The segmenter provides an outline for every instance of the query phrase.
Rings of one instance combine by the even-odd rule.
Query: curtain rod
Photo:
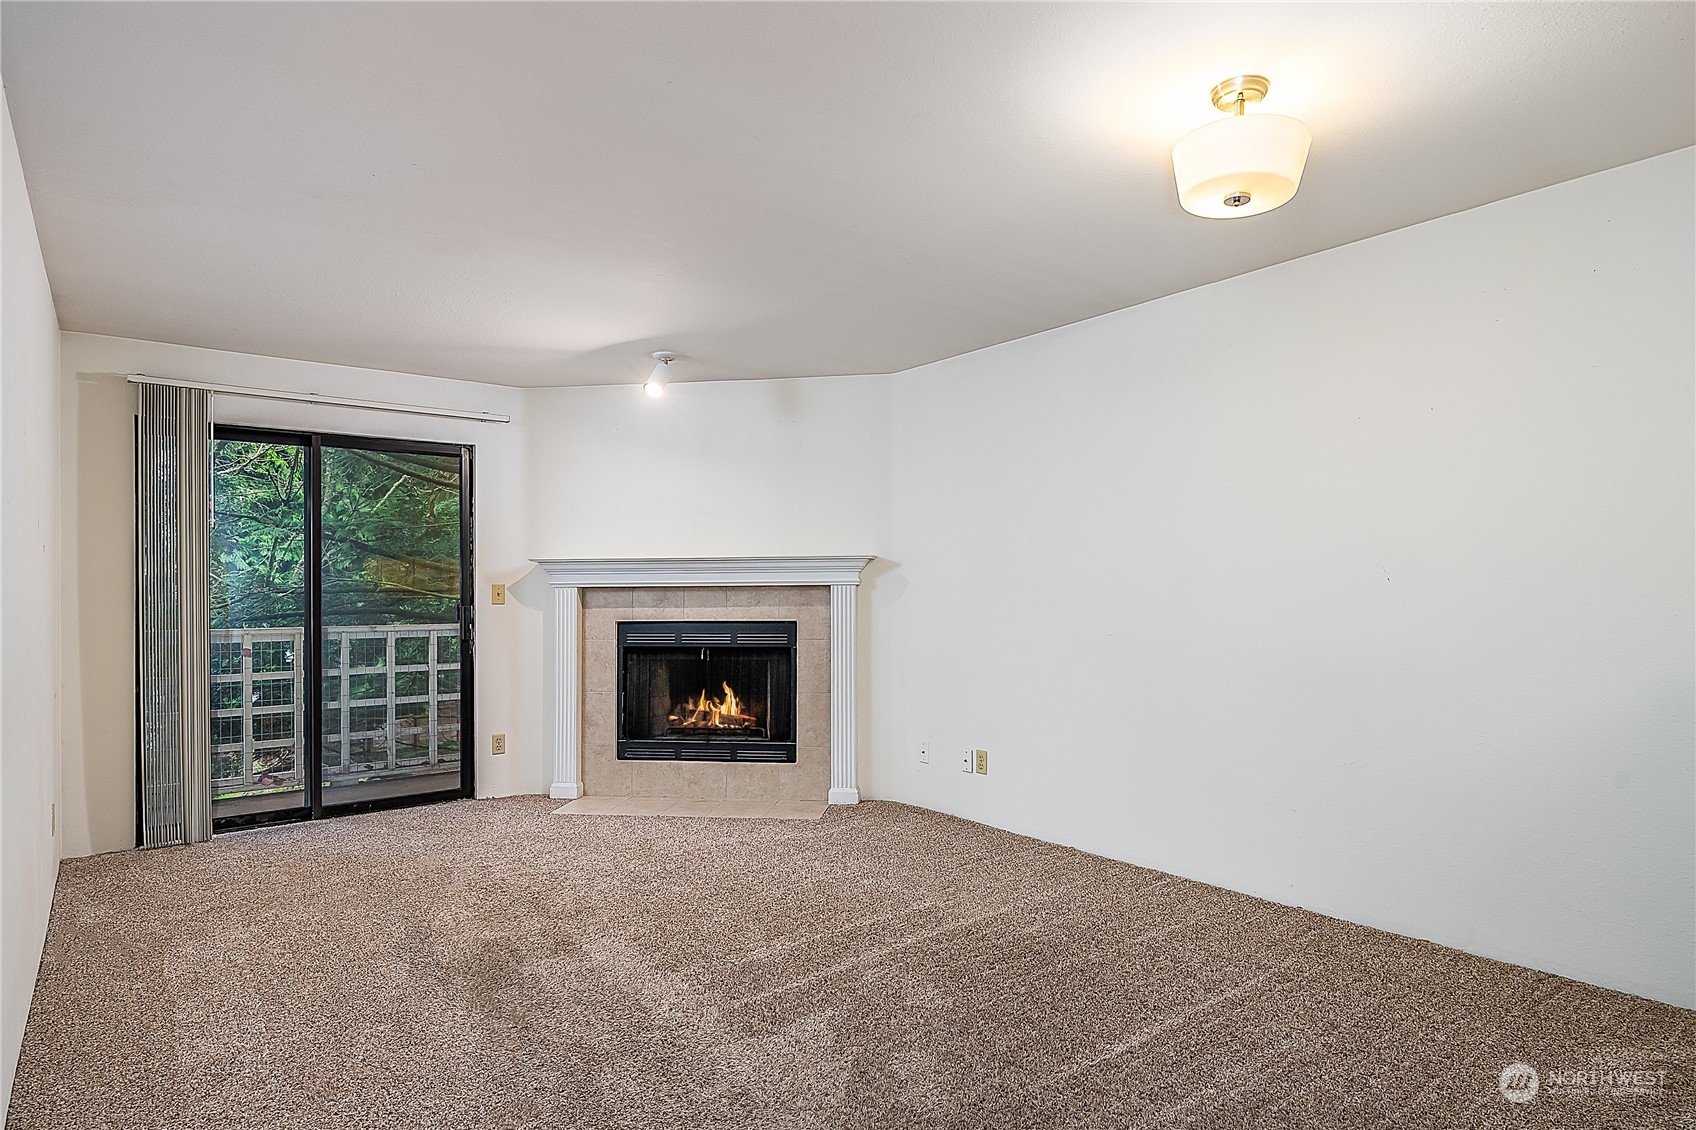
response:
[[[504,424],[510,422],[509,415],[351,398],[311,392],[291,392],[242,386],[235,386],[158,377],[137,373],[126,374],[129,383],[197,389],[219,394],[254,399],[263,399],[361,409]]]

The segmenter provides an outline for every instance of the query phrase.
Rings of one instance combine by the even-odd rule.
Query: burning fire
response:
[[[710,698],[704,688],[697,697],[686,701],[678,707],[678,713],[671,714],[667,719],[673,727],[684,728],[746,729],[757,725],[757,719],[751,714],[745,712],[745,706],[726,682],[721,684],[724,693],[722,698]]]

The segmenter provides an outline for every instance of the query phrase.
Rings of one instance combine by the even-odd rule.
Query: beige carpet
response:
[[[11,1130],[279,1128],[858,1127],[1670,1127],[1696,1124],[1691,1075],[1696,1013],[1489,961],[888,802],[832,810],[819,822],[553,816],[557,801],[516,798],[447,804],[222,838],[210,845],[65,862],[10,1110]],[[1640,1096],[1556,1093],[1549,1073],[1592,1068],[1666,1071],[1665,1086]],[[1502,1067],[1521,1059],[1544,1073],[1543,1092],[1526,1105],[1506,1103],[1497,1089]]]

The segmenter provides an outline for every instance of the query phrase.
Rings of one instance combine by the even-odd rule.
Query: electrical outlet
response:
[[[506,752],[506,735],[503,733],[496,733],[491,736],[491,751],[492,755],[504,755]]]
[[[961,771],[965,773],[970,774],[974,772],[975,758],[975,750],[971,749],[964,750],[961,763]]]
[[[922,741],[919,746],[919,752],[918,759],[921,764],[930,764],[929,743]]]
[[[506,585],[499,583],[495,583],[491,585],[491,604],[496,605],[504,605],[506,602]]]
[[[975,773],[982,775],[987,775],[988,771],[989,755],[987,750],[979,749],[974,751],[975,759]]]

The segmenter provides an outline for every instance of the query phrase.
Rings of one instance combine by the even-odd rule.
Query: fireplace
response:
[[[636,621],[617,624],[618,700],[617,758],[623,760],[682,760],[791,763],[796,761],[796,666],[797,626],[795,621]]]

